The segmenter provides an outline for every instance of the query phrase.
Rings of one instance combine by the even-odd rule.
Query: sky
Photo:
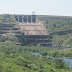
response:
[[[35,14],[38,15],[51,15],[64,16],[72,16],[72,0],[0,0],[0,14],[32,14],[33,11],[35,11]]]

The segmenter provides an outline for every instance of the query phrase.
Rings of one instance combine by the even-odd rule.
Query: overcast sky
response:
[[[66,16],[72,16],[72,0],[0,0],[0,14],[5,14],[3,13],[8,14],[32,14],[32,11],[35,11],[37,15],[59,15],[63,16],[61,15]]]

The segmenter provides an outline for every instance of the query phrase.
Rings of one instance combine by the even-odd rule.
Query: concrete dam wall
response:
[[[35,45],[42,46],[40,45],[47,46],[51,46],[52,45],[51,41],[52,43],[52,39],[53,37],[49,35],[49,34],[44,25],[39,23],[37,17],[37,15],[12,15],[12,20],[14,20],[15,24],[7,23],[9,24],[5,23],[0,23],[0,32],[1,36],[3,34],[10,34],[15,36],[20,40],[18,41],[22,44],[20,45],[27,45],[25,46],[29,45],[27,46]],[[9,20],[10,18],[8,14]]]
[[[21,15],[23,16],[19,15],[17,15],[16,14],[15,19],[19,26],[21,31],[22,35],[17,35],[18,38],[22,45],[27,45],[25,46],[30,45],[28,46],[33,45],[35,45],[42,46],[40,45],[45,46],[51,46],[52,45],[51,41],[52,43],[52,39],[53,37],[49,35],[49,33],[46,29],[44,25],[39,23],[36,15]]]
[[[16,14],[15,19],[18,23],[20,27],[20,29],[23,35],[49,35],[49,34],[46,29],[43,25],[44,24],[39,24],[37,21],[37,16],[35,15],[21,15],[23,16],[19,15],[17,15]]]

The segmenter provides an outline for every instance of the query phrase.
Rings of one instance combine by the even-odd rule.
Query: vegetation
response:
[[[50,33],[53,37],[52,45],[55,47],[72,47],[72,17],[67,17],[63,16],[65,17],[61,16],[50,16],[44,15],[46,16],[40,15],[42,16],[38,16],[40,22],[42,22],[46,27],[48,31],[49,33],[50,31]],[[0,16],[0,22],[2,23],[6,23],[15,24],[16,22],[14,20],[13,16],[12,16],[8,14],[4,14]],[[11,43],[11,41],[7,39],[8,40],[3,43],[8,42],[10,41]],[[17,43],[18,43],[18,39],[17,42],[15,41]],[[5,39],[1,39],[3,40]],[[21,43],[23,43],[22,41]],[[4,41],[2,41],[2,42],[3,42]]]
[[[7,14],[2,14],[4,15],[0,15],[0,23],[5,23],[12,24],[16,24],[13,17],[11,15]]]
[[[46,15],[47,18],[44,19],[43,17],[42,21],[46,26],[47,30],[51,33],[52,36],[53,34],[53,41],[52,43],[54,47],[58,47],[56,48],[48,48],[44,47],[43,49],[43,47],[27,46],[21,46],[17,44],[19,44],[18,39],[18,38],[12,35],[7,35],[3,34],[2,37],[0,34],[0,72],[72,72],[72,68],[69,68],[69,64],[65,62],[61,59],[58,59],[58,57],[63,57],[72,58],[72,18],[68,17],[64,18],[65,17],[52,17],[52,16],[48,18]],[[0,16],[0,23],[7,23],[14,24],[15,22],[12,16],[11,16],[7,14]],[[37,56],[32,54],[32,52],[35,53],[39,53],[43,56]],[[55,59],[43,57],[46,56],[48,56],[46,55],[55,57]],[[68,48],[63,48],[63,47],[67,47]]]
[[[53,43],[52,41],[53,46],[60,47],[72,47],[72,17],[67,17],[63,16],[65,17],[59,16],[39,16],[39,18],[40,22],[44,24],[46,27],[49,33],[50,32],[52,36],[53,34]]]
[[[0,45],[0,72],[71,72],[72,70],[72,69],[70,69],[66,63],[60,59],[57,59],[45,58],[41,56],[36,56],[30,53],[31,52],[41,52],[49,50],[48,48],[42,48],[36,47],[32,46],[34,47],[23,46],[19,46],[12,44],[14,45]]]
[[[3,44],[20,44],[18,41],[17,37],[10,35],[2,35],[4,36],[0,35],[0,45]]]
[[[56,32],[63,31],[72,30],[72,20],[48,20],[48,22],[46,20],[46,25],[48,23],[48,27],[47,25],[48,28],[48,31],[51,32]]]
[[[59,36],[60,35],[53,35],[53,43],[52,41],[53,45],[53,46],[62,47],[72,47],[72,32],[71,34],[67,34]]]

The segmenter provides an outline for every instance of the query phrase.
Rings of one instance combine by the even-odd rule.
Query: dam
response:
[[[34,46],[38,45],[36,46],[51,46],[52,45],[51,41],[52,43],[52,38],[54,37],[50,36],[49,32],[47,31],[45,26],[43,24],[39,23],[37,15],[36,16],[34,11],[32,14],[33,15],[21,15],[17,14],[19,15],[15,14],[17,15],[7,15],[9,18],[10,20],[10,16],[12,17],[12,20],[13,18],[16,24],[10,24],[12,23],[8,24],[3,23],[3,25],[1,22],[0,26],[1,28],[0,32],[1,34],[5,34],[10,33],[14,35],[18,38],[20,43],[22,44],[20,45],[30,46],[34,45]]]
[[[34,14],[36,13],[32,13],[32,15],[15,15],[15,20],[17,21],[23,35],[49,35],[49,34],[46,29],[43,25],[44,24],[39,24],[37,20],[38,20],[36,15]]]

